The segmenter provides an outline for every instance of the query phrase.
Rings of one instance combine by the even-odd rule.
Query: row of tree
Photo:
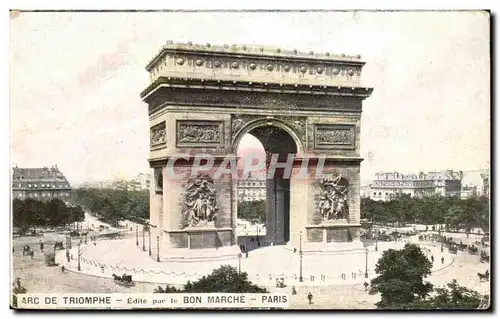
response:
[[[376,305],[379,309],[471,309],[476,309],[480,307],[485,300],[489,300],[489,297],[459,285],[455,279],[445,287],[436,288],[430,283],[425,281],[425,278],[431,274],[432,263],[422,251],[418,245],[412,244],[407,244],[404,249],[398,250],[390,249],[384,252],[382,256],[378,261],[375,270],[378,276],[371,281],[371,286],[370,293],[380,293],[381,299]]]
[[[83,188],[79,188],[72,191],[72,201],[75,203],[84,207],[94,214],[102,221],[110,224],[115,225],[121,220],[127,219],[140,222],[149,219],[149,191],[134,191],[111,189]]]
[[[361,201],[361,218],[380,224],[398,223],[400,224],[411,223],[428,224],[426,225],[439,224],[446,224],[450,230],[463,228],[467,230],[478,227],[487,232],[489,231],[490,210],[489,199],[486,197],[475,197],[464,199],[452,197],[432,196],[420,198],[412,198],[410,195],[402,194],[387,202],[381,201],[375,201],[369,198],[363,198]]]
[[[160,286],[154,290],[154,293],[267,293],[266,289],[253,284],[248,279],[248,274],[245,272],[240,272],[235,268],[228,265],[224,265],[217,269],[214,269],[212,273],[192,283],[189,280],[184,286],[182,290],[169,285],[164,288]]]
[[[26,228],[37,226],[49,226],[53,227],[58,226],[63,226],[71,224],[75,222],[81,222],[85,218],[83,209],[79,206],[70,206],[58,199],[53,199],[49,201],[41,201],[29,198],[27,199],[14,199],[12,212],[13,220],[13,224],[15,227]]]
[[[251,221],[255,221],[261,223],[265,222],[266,218],[266,200],[257,200],[255,201],[242,201],[238,202],[238,218],[245,220]]]

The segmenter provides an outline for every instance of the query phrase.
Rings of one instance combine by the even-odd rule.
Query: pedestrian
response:
[[[297,249],[295,247],[293,251],[295,254],[297,251]]]
[[[443,265],[444,263],[444,255],[442,258],[441,256],[441,261]]]
[[[311,292],[309,292],[307,296],[308,302],[309,300],[309,305],[313,304],[312,303],[313,296]]]
[[[61,267],[62,274],[63,273],[65,272],[65,268],[63,264]]]
[[[292,295],[296,295],[297,293],[295,286],[293,286],[292,289]]]
[[[433,254],[431,257],[431,262],[434,263],[434,259],[435,261]]]
[[[34,251],[31,251],[31,259],[34,259]]]

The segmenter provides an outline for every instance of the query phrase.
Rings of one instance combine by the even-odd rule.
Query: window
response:
[[[38,188],[38,185],[36,184],[33,185],[35,186],[33,187]]]
[[[27,186],[31,188],[33,186],[31,184],[27,184],[29,185]]]
[[[381,194],[383,193],[379,192],[379,196],[383,195]]]

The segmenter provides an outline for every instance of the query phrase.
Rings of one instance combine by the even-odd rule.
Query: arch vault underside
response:
[[[359,175],[360,171],[359,138],[362,101],[373,91],[358,84],[363,64],[357,57],[308,55],[267,48],[199,46],[167,43],[147,67],[151,78],[151,85],[140,94],[148,106],[150,121],[150,164],[154,178],[150,194],[150,223],[155,236],[159,237],[162,252],[175,248],[216,248],[236,245],[236,179],[230,174],[216,176],[209,170],[193,175],[187,173],[184,178],[171,178],[168,167],[173,161],[176,172],[190,172],[196,163],[195,154],[210,154],[214,159],[214,167],[218,167],[235,154],[242,136],[249,133],[260,139],[267,152],[280,154],[279,162],[286,162],[286,155],[295,154],[290,178],[283,177],[279,173],[267,181],[268,202],[267,235],[276,243],[291,243],[298,246],[299,237],[310,243],[350,242],[359,239]],[[296,177],[301,169],[306,171],[307,178]],[[324,163],[322,174],[317,173],[318,163]]]

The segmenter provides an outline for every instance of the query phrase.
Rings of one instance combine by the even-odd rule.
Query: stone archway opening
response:
[[[265,163],[258,163],[261,168],[258,172],[265,178],[265,187],[266,191],[265,202],[266,215],[265,222],[265,228],[266,236],[262,244],[285,244],[290,241],[290,174],[285,167],[279,167],[289,161],[289,155],[293,155],[292,160],[296,155],[298,151],[298,147],[293,137],[284,129],[270,124],[250,128],[246,133],[252,136],[258,140],[262,146],[262,155],[261,159]],[[253,152],[249,158],[241,157],[240,160],[247,161],[254,161],[257,157]],[[274,155],[277,166],[273,168],[271,162]]]

